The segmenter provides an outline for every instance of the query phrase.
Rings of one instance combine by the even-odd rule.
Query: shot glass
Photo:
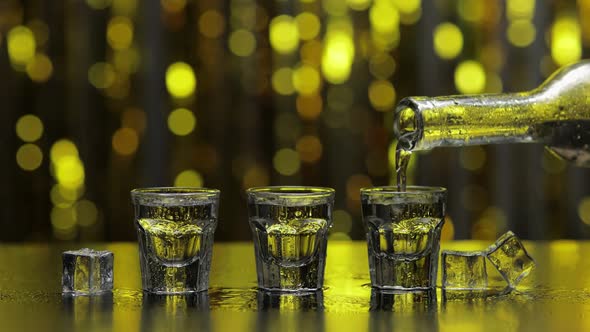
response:
[[[267,187],[251,188],[247,190],[248,201],[249,221],[253,236],[256,259],[257,275],[259,288],[271,291],[298,292],[314,291],[323,288],[326,257],[327,237],[328,229],[332,223],[332,214],[334,195],[334,190],[330,188],[285,186],[283,187]]]
[[[137,230],[139,245],[139,255],[143,290],[151,293],[162,294],[173,294],[197,292],[208,290],[214,230],[216,229],[219,200],[219,190],[200,188],[193,188],[149,188],[132,190],[131,195],[135,212],[135,225]]]
[[[440,234],[444,221],[446,205],[446,189],[433,187],[408,186],[406,192],[399,192],[396,187],[361,188],[362,215],[366,230],[371,283],[373,287],[381,289],[416,290],[434,289],[436,285],[440,239]]]

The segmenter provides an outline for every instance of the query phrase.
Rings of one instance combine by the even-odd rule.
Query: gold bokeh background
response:
[[[2,197],[0,241],[59,241],[134,240],[129,190],[147,186],[203,186],[222,189],[220,220],[215,240],[249,240],[244,189],[264,185],[319,185],[337,189],[332,240],[364,239],[360,217],[359,188],[394,183],[392,170],[395,141],[392,131],[392,110],[403,96],[510,92],[528,90],[540,84],[555,69],[590,55],[590,1],[478,0],[301,0],[297,1],[127,0],[28,1],[4,0],[0,5],[0,100],[2,107]],[[590,170],[573,168],[534,145],[442,149],[421,153],[411,161],[410,182],[425,185],[439,185],[449,188],[449,211],[443,239],[468,238],[492,240],[508,228],[528,239],[583,238],[590,236]]]

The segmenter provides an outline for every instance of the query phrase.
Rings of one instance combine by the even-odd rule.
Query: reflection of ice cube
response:
[[[63,265],[62,286],[63,293],[70,293],[76,295],[88,295],[111,291],[113,287],[113,261],[114,257],[112,253],[108,251],[96,251],[91,249],[86,248],[74,251],[67,251],[62,254]]]
[[[379,252],[386,255],[394,255],[413,256],[418,257],[424,254],[431,245],[432,233],[435,228],[442,220],[435,218],[414,218],[392,223],[383,223],[378,226],[377,231],[379,239]]]
[[[513,232],[509,231],[503,235],[492,245],[487,250],[487,257],[491,263],[495,266],[500,273],[509,284],[513,288],[525,277],[531,272],[535,265],[534,261],[529,255],[523,245]]]
[[[485,289],[487,285],[486,258],[486,253],[481,251],[463,252],[446,250],[442,252],[442,280],[443,288],[452,289]]]

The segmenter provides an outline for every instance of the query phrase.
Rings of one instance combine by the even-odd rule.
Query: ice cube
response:
[[[267,228],[269,250],[271,255],[277,260],[277,263],[283,266],[300,266],[314,257],[318,247],[318,239],[325,236],[323,230],[327,229],[327,222],[323,219],[311,218],[309,219],[295,219],[291,220],[286,223],[279,223],[271,225]]]
[[[473,251],[467,252],[444,250],[442,253],[442,278],[443,288],[452,289],[485,289],[487,285],[486,258],[486,252],[480,251]]]
[[[433,232],[436,227],[442,220],[433,218],[411,218],[392,223],[380,223],[377,230],[378,234],[379,253],[396,257],[420,257],[424,255],[426,251],[430,248],[432,239]]]
[[[535,265],[534,261],[529,255],[521,242],[513,232],[509,231],[503,235],[492,245],[487,249],[487,257],[492,264],[500,273],[508,283],[510,287],[514,288],[522,279],[528,275]]]
[[[113,253],[108,251],[97,251],[87,248],[73,251],[67,251],[62,253],[63,266],[62,283],[62,292],[75,295],[89,295],[112,291],[113,285]]]

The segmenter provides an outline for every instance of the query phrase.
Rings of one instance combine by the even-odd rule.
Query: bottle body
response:
[[[394,125],[394,130],[402,147],[408,150],[426,150],[439,146],[455,146],[534,142],[542,143],[561,157],[579,166],[590,167],[590,61],[583,61],[559,70],[540,86],[529,92],[505,94],[448,96],[431,98],[427,97],[409,97],[402,100],[397,107]]]

